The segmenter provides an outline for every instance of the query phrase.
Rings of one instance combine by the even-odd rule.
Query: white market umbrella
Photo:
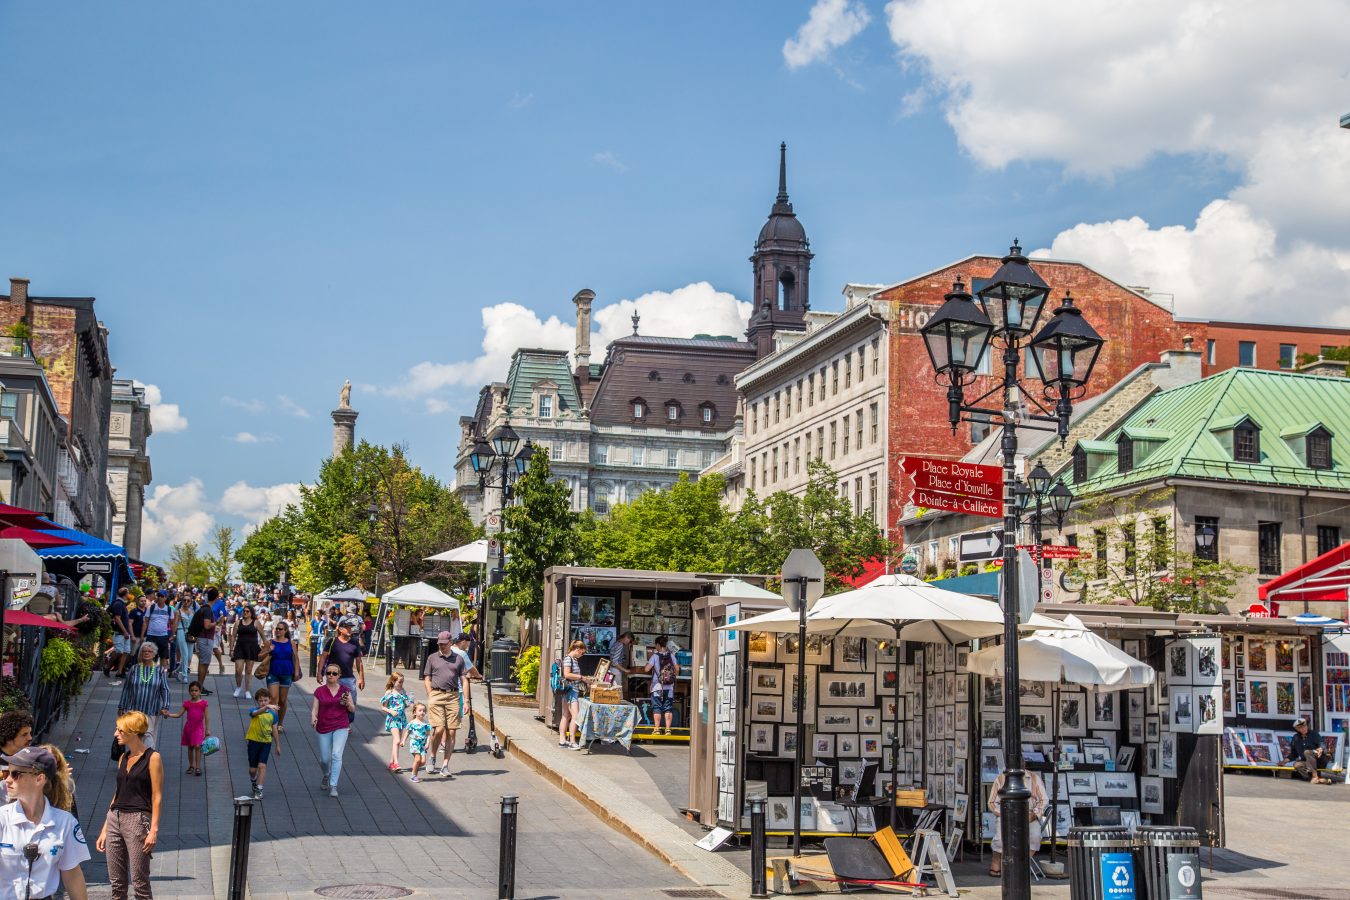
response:
[[[417,606],[459,610],[460,601],[434,587],[423,582],[414,582],[396,588],[384,594],[382,600],[387,603],[393,603],[397,605]]]
[[[782,599],[781,595],[736,578],[731,578],[718,584],[717,596],[745,599]]]
[[[811,630],[879,639],[895,639],[928,643],[961,643],[972,639],[992,637],[1003,632],[1003,613],[997,604],[991,601],[939,588],[908,575],[890,572],[860,588],[822,598],[808,614],[808,624],[817,626]]]
[[[487,539],[479,539],[468,544],[425,558],[426,561],[432,561],[482,565],[487,563]]]

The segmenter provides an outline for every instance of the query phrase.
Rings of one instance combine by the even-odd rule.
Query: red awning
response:
[[[67,546],[74,546],[75,542],[57,535],[20,526],[11,526],[0,530],[0,539],[15,539],[23,541],[34,549]]]
[[[4,616],[4,625],[20,626],[25,625],[51,628],[59,630],[74,630],[74,626],[69,625],[23,610],[6,610]]]
[[[874,558],[863,562],[863,572],[858,576],[842,579],[854,589],[860,588],[873,581],[887,572],[887,560],[880,558]]]
[[[0,525],[7,526],[18,526],[26,528],[41,529],[55,527],[52,523],[36,512],[8,504],[0,503]]]
[[[1258,598],[1264,601],[1272,600],[1284,602],[1331,601],[1346,602],[1350,597],[1350,541],[1294,569],[1287,572],[1258,587]]]

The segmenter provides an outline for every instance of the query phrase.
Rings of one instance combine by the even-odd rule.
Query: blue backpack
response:
[[[560,661],[556,660],[551,664],[550,675],[550,686],[553,692],[558,693],[563,692],[567,686],[563,675]]]

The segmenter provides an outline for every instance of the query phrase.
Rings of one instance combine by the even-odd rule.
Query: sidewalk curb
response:
[[[695,884],[705,887],[749,891],[749,877],[728,863],[725,867],[729,876],[733,871],[742,878],[736,883],[725,881],[713,881],[687,868],[683,861],[650,839],[637,828],[595,800],[585,791],[498,727],[495,732],[503,747],[528,768],[566,793],[613,830],[655,856]],[[473,715],[483,729],[489,730],[488,717],[475,709]]]

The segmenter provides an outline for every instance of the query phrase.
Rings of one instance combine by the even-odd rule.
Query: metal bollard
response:
[[[312,678],[318,678],[317,666],[318,646],[318,638],[312,636],[309,640],[309,676]]]
[[[515,900],[515,877],[516,831],[518,804],[518,799],[514,794],[501,797],[501,819],[498,888],[498,900]]]
[[[250,845],[251,824],[254,801],[252,797],[235,797],[234,802],[234,821],[229,870],[228,900],[244,900],[247,887],[247,874]]]
[[[760,797],[750,798],[751,845],[750,850],[751,884],[750,898],[767,898],[766,871],[766,799]]]
[[[386,675],[393,675],[393,660],[392,637],[383,642],[384,658],[385,663]]]

